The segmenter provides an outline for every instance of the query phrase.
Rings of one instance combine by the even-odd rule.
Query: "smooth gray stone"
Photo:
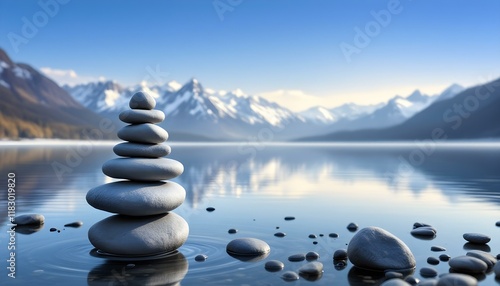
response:
[[[157,158],[166,156],[170,154],[171,150],[170,146],[163,144],[141,144],[137,143],[125,142],[126,143],[121,143],[114,146],[113,150],[116,155],[126,157],[132,157],[153,158]]]
[[[294,254],[289,256],[288,259],[289,261],[294,262],[304,261],[306,257],[304,253],[300,253],[298,254]]]
[[[207,260],[208,256],[204,254],[200,254],[195,257],[195,261],[199,262],[203,262]]]
[[[131,97],[129,104],[130,108],[135,109],[144,109],[149,110],[153,109],[156,105],[156,102],[154,98],[150,95],[144,92],[141,91],[136,93]]]
[[[495,257],[489,253],[479,250],[472,250],[466,253],[467,256],[475,257],[485,262],[488,266],[488,268],[492,267],[493,266],[497,263],[497,261],[496,257]]]
[[[226,247],[227,252],[231,254],[242,256],[255,256],[269,253],[270,249],[269,245],[265,242],[261,240],[254,238],[237,238],[228,243]]]
[[[397,272],[393,271],[389,271],[385,273],[384,277],[387,279],[399,278],[402,279],[404,277],[402,273]]]
[[[347,253],[349,260],[355,265],[361,268],[376,270],[405,270],[414,269],[416,265],[415,259],[412,253],[406,244],[398,238],[384,229],[377,227],[368,227],[360,230],[351,240],[348,246]]]
[[[379,286],[410,286],[412,285],[403,280],[399,278],[394,278],[385,281]]]
[[[23,214],[25,215],[20,215],[15,217],[12,223],[14,224],[21,225],[39,225],[44,224],[45,218],[43,215],[39,214]]]
[[[86,198],[87,202],[96,209],[124,215],[135,216],[142,216],[162,214],[175,209],[183,203],[185,199],[186,193],[182,186],[174,182],[151,182],[151,183],[127,181],[119,181],[98,186],[88,191]]]
[[[427,278],[436,277],[438,274],[437,270],[433,268],[428,267],[424,267],[420,269],[420,275]]]
[[[485,244],[487,243],[492,239],[488,236],[483,234],[475,233],[465,233],[463,236],[464,239],[471,243],[480,244]]]
[[[454,270],[458,272],[473,273],[485,273],[488,268],[487,264],[485,262],[478,258],[470,256],[458,256],[458,257],[451,258],[449,262],[449,266]]]
[[[166,158],[157,158],[153,159],[141,158],[116,158],[103,163],[102,170],[104,174],[110,177],[122,179],[126,179],[136,181],[155,181],[168,180],[177,177],[183,173],[184,169],[183,165],[179,162],[175,160]]]
[[[131,142],[140,143],[146,143],[155,144],[165,142],[168,138],[168,132],[162,128],[156,125],[148,123],[143,123],[145,124],[129,125],[125,126],[118,130],[117,135],[120,139]]]
[[[333,257],[334,260],[346,260],[347,258],[347,250],[343,249],[339,249],[335,251]]]
[[[446,274],[440,277],[438,281],[437,286],[474,286],[478,285],[478,280],[473,277],[469,275],[457,273],[452,273],[450,274]]]
[[[278,260],[270,260],[265,263],[265,269],[272,272],[280,271],[280,270],[284,269],[284,263]]]
[[[318,253],[314,251],[311,251],[305,254],[307,255],[305,256],[306,260],[310,261],[319,259],[320,257],[319,253]]]
[[[437,252],[446,251],[446,248],[439,246],[432,246],[431,249],[431,251]]]
[[[426,279],[421,281],[416,285],[421,286],[436,286],[438,282],[438,279],[434,279],[434,278],[432,279]]]
[[[420,236],[433,237],[435,236],[437,232],[435,228],[428,226],[424,226],[422,227],[416,228],[411,231],[412,236],[413,235]]]
[[[118,215],[111,216],[94,224],[88,231],[88,236],[89,240],[93,246],[102,251],[113,254],[127,256],[150,255],[173,251],[182,246],[187,239],[189,232],[189,227],[186,221],[181,217],[174,213],[170,212],[165,214],[151,216],[137,217]]]
[[[126,110],[120,113],[118,118],[123,122],[132,124],[151,123],[159,123],[165,120],[165,113],[160,110],[148,110],[134,109]]]
[[[322,274],[324,268],[322,263],[320,262],[314,261],[316,262],[310,262],[302,266],[298,269],[299,275],[310,276],[317,276]]]

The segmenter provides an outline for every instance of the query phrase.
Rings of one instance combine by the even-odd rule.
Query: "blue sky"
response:
[[[103,77],[127,85],[146,80],[151,82],[175,80],[182,83],[194,76],[206,87],[227,90],[239,88],[250,94],[260,94],[296,110],[319,104],[330,107],[349,101],[366,104],[383,101],[397,94],[406,95],[417,88],[427,93],[436,93],[452,83],[471,85],[500,77],[500,1],[494,0],[479,1],[381,0],[368,1],[362,0],[329,1],[312,0],[214,0],[135,1],[55,0],[27,1],[0,0],[0,46],[16,61],[25,62],[45,71],[59,82],[85,82]],[[26,34],[25,20],[36,26],[37,32]],[[42,6],[49,6],[51,13],[45,12]],[[350,57],[346,51],[342,47],[349,47]],[[356,37],[366,40],[356,42]]]

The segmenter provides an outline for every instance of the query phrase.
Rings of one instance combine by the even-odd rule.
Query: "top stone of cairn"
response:
[[[131,109],[140,109],[151,110],[155,107],[156,103],[155,99],[150,95],[146,93],[142,92],[138,92],[134,94],[130,100],[129,105]]]

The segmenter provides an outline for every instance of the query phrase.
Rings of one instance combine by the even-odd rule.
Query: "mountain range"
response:
[[[174,81],[161,85],[150,85],[143,83],[125,88],[114,81],[101,81],[71,86],[59,86],[53,81],[27,64],[14,63],[0,48],[0,95],[3,99],[0,105],[0,137],[9,138],[29,137],[81,138],[82,131],[97,128],[103,119],[109,119],[118,127],[125,125],[117,119],[119,113],[127,108],[130,97],[137,91],[144,91],[156,98],[157,108],[165,112],[167,118],[161,125],[169,131],[172,140],[201,141],[277,141],[302,139],[307,141],[356,140],[405,140],[422,137],[421,127],[429,125],[439,126],[443,121],[443,114],[436,115],[432,112],[449,112],[442,107],[464,100],[463,96],[470,96],[471,88],[466,89],[454,83],[439,94],[427,95],[417,90],[406,96],[397,95],[386,102],[369,105],[348,103],[332,108],[317,106],[301,112],[295,112],[259,96],[249,95],[238,89],[228,92],[204,88],[195,77],[182,84]],[[469,138],[497,136],[495,121],[479,123],[487,119],[479,119],[476,123],[482,126],[483,132],[474,132],[463,128],[458,138]],[[448,121],[459,120],[451,113]],[[483,104],[491,100],[482,101],[479,108],[483,111]],[[497,98],[496,92],[492,92],[492,98]],[[476,90],[482,86],[471,89]]]

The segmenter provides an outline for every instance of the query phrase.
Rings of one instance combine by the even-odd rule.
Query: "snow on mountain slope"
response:
[[[73,87],[67,86],[62,86],[66,91],[72,95],[74,99],[84,106],[99,113],[115,111],[121,110],[127,103],[128,98],[124,94],[125,89],[115,82],[113,81],[102,81],[91,83],[78,85]]]
[[[352,103],[348,103],[329,109],[319,106],[308,109],[300,113],[301,116],[306,119],[315,122],[315,123],[328,124],[334,123],[342,119],[353,120],[371,113],[377,109],[383,106],[383,104],[369,105],[359,105]]]

